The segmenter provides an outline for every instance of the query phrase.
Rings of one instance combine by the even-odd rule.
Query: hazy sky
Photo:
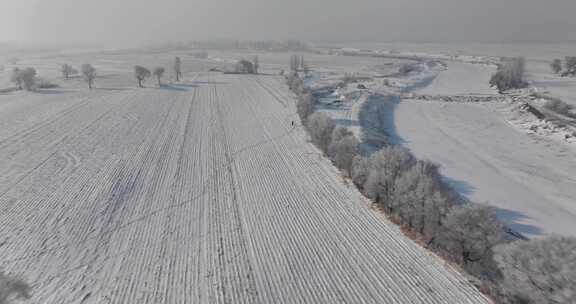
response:
[[[210,38],[228,38],[251,39],[269,38],[276,39],[294,38],[311,40],[354,41],[373,41],[377,42],[394,40],[413,41],[484,41],[488,42],[517,41],[576,41],[576,0],[346,0],[153,0],[0,0],[0,40],[43,42],[77,42],[112,45],[174,40],[178,39],[187,40]]]

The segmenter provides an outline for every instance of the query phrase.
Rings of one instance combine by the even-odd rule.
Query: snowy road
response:
[[[0,228],[0,266],[9,272],[23,275],[33,286],[33,303],[443,303],[488,303],[486,299],[458,273],[402,235],[399,229],[367,206],[358,193],[341,178],[335,168],[308,143],[302,129],[290,126],[296,109],[279,79],[215,74],[201,76],[196,82],[164,89],[131,89],[112,91],[95,91],[82,97],[34,99],[18,103],[5,98],[0,101],[0,119],[6,127],[0,134]]]

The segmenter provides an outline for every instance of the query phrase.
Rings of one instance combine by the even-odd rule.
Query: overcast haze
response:
[[[251,0],[238,1],[222,0],[166,0],[162,1],[132,0],[0,0],[0,40],[35,42],[63,42],[125,45],[158,41],[203,39],[207,38],[272,39],[294,38],[312,40],[351,41],[388,41],[393,40],[420,41],[541,42],[555,42],[576,41],[574,13],[576,9],[576,0],[481,0],[362,0],[358,1],[328,0],[307,1]]]

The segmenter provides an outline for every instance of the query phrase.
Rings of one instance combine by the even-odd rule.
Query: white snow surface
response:
[[[496,108],[503,105],[483,104],[467,104],[413,101],[405,100],[399,104],[395,112],[395,123],[399,142],[409,148],[420,158],[429,159],[440,164],[442,172],[459,192],[476,202],[489,204],[496,207],[500,216],[514,229],[530,237],[554,233],[559,234],[576,236],[576,180],[573,175],[576,170],[575,155],[573,151],[561,145],[540,140],[512,127],[500,117]]]
[[[416,91],[418,94],[441,95],[488,95],[498,93],[495,89],[490,87],[488,81],[495,70],[495,66],[455,62],[448,62],[446,70],[440,72],[429,85]]]
[[[117,63],[99,61],[101,78],[95,83],[100,88],[88,92],[77,79],[63,84],[63,88],[42,93],[15,93],[0,95],[0,228],[0,266],[8,272],[23,276],[33,287],[33,303],[435,303],[489,303],[488,299],[453,268],[403,235],[399,228],[371,209],[366,201],[308,141],[303,128],[290,126],[296,118],[294,99],[278,76],[248,76],[189,73],[184,83],[155,88],[136,89],[130,74],[130,61],[123,57]]]

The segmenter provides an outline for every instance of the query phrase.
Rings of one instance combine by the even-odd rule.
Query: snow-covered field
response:
[[[203,72],[212,64],[200,62],[187,66],[192,60],[183,56],[187,73],[185,82],[156,89],[149,81],[148,88],[136,90],[130,69],[131,65],[152,62],[165,64],[170,56],[96,55],[79,58],[44,58],[46,69],[54,72],[60,60],[95,61],[102,77],[95,84],[99,88],[89,92],[80,80],[59,81],[63,87],[38,93],[19,92],[0,95],[0,261],[0,266],[9,272],[21,275],[34,287],[32,303],[489,303],[487,299],[454,269],[404,236],[400,230],[375,211],[321,154],[309,143],[302,128],[291,123],[296,118],[293,98],[279,76],[239,76]]]

